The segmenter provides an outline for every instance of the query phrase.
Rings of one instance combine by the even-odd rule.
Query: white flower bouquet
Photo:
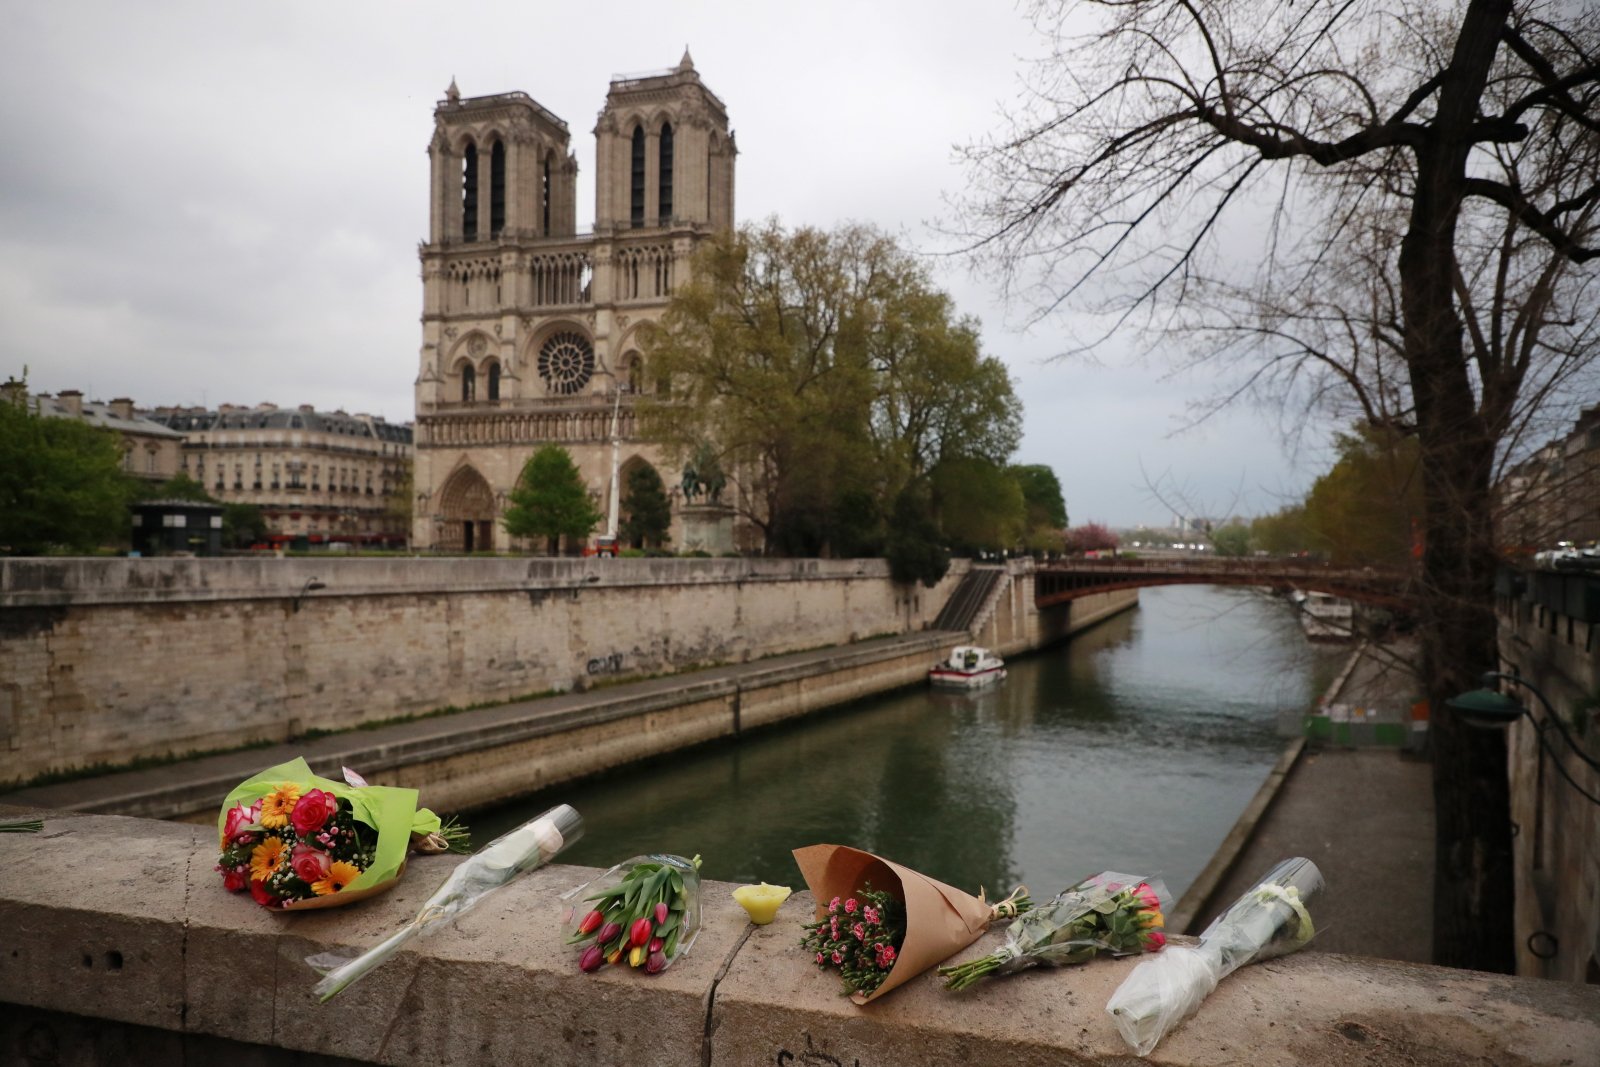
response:
[[[1139,963],[1113,994],[1106,1007],[1126,1042],[1142,1057],[1149,1054],[1167,1032],[1195,1011],[1221,980],[1243,965],[1293,952],[1308,943],[1315,930],[1308,907],[1324,886],[1322,874],[1313,862],[1302,857],[1281,861],[1204,931],[1198,945],[1193,948],[1169,943],[1157,957]]]
[[[353,959],[334,952],[307,957],[307,964],[326,974],[314,989],[323,1001],[327,1000],[383,963],[411,939],[448,924],[480,903],[484,898],[522,874],[543,865],[583,835],[583,821],[579,813],[568,805],[559,805],[493,840],[490,844],[458,865],[409,923],[380,944]]]

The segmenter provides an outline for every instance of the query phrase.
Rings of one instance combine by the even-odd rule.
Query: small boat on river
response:
[[[973,689],[999,682],[1007,676],[1003,659],[986,649],[976,646],[957,646],[947,659],[935,665],[929,672],[929,682],[935,686],[952,688]]]
[[[1292,598],[1299,612],[1299,620],[1307,638],[1313,641],[1350,641],[1355,636],[1353,603],[1347,599],[1324,593],[1316,592],[1306,593],[1295,589]]]

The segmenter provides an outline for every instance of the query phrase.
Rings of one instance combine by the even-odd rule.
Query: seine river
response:
[[[658,759],[468,818],[479,844],[557,802],[572,803],[586,819],[586,838],[562,855],[562,861],[604,867],[636,854],[660,851],[702,856],[707,878],[803,886],[789,850],[813,843],[847,844],[870,850],[961,887],[1002,893],[1022,881],[1040,898],[1100,869],[1162,877],[1175,898],[1194,880],[1268,773],[1284,743],[1279,721],[1295,721],[1327,685],[1348,652],[1308,645],[1287,605],[1254,590],[1179,586],[1144,590],[1139,609],[1116,616],[1061,646],[1010,662],[1008,680],[980,695],[906,690],[747,736]]]

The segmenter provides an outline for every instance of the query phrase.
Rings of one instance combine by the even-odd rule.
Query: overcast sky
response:
[[[736,210],[741,221],[777,214],[787,226],[870,222],[927,251],[941,243],[929,228],[967,181],[952,149],[996,128],[1039,44],[1022,14],[1007,3],[874,2],[605,4],[153,3],[3,0],[0,12],[0,305],[6,376],[27,372],[35,392],[79,388],[92,400],[130,395],[138,404],[307,403],[410,420],[420,338],[417,242],[425,236],[431,111],[453,75],[466,97],[521,89],[568,122],[580,167],[579,229],[593,223],[593,125],[612,75],[673,67],[688,45],[704,82],[725,101],[738,139]],[[1072,522],[1163,523],[1171,512],[1148,488],[1156,480],[1205,511],[1269,512],[1300,492],[1329,460],[1315,449],[1288,456],[1271,417],[1247,408],[1182,434],[1186,401],[1208,384],[1172,376],[1162,357],[1134,361],[1115,343],[1094,362],[1048,359],[1072,343],[1066,321],[1019,330],[1026,309],[1001,306],[993,287],[947,258],[935,270],[964,311],[982,318],[986,350],[1008,363],[1027,409],[1019,462],[1051,464],[1061,478]]]

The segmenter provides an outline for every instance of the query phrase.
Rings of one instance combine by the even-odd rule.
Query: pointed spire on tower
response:
[[[695,68],[688,46],[686,43],[684,54],[676,69],[678,73],[690,72],[694,72]]]
[[[445,92],[445,97],[448,103],[452,104],[456,104],[460,102],[460,92],[453,74],[451,81]]]

